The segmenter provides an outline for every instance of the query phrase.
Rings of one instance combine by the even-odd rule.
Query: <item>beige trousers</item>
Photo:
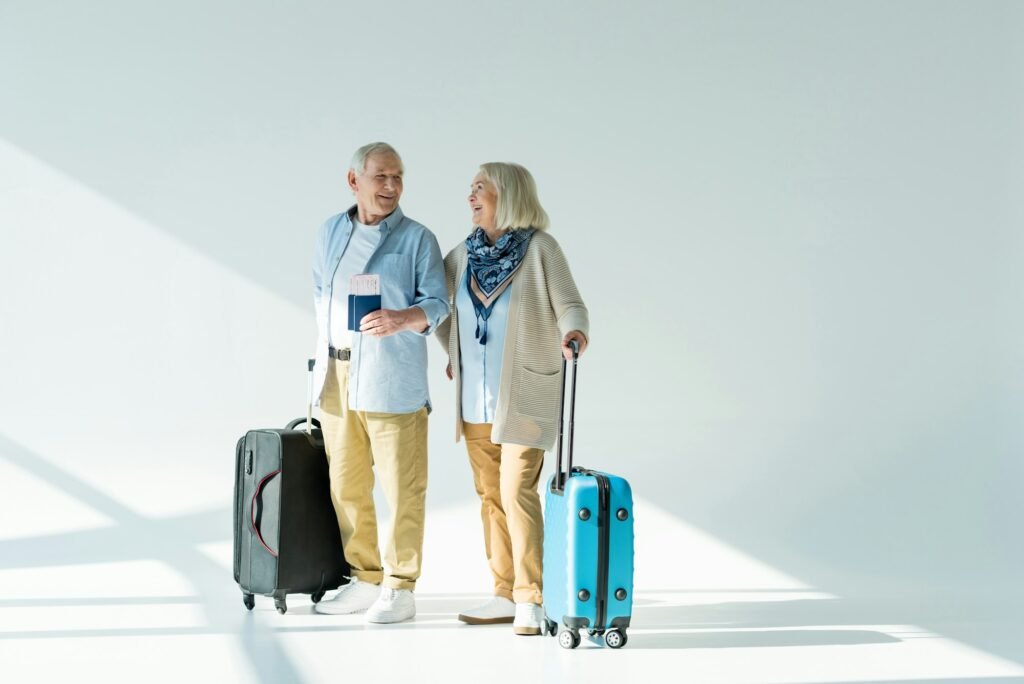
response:
[[[477,493],[480,498],[485,547],[495,584],[494,594],[517,602],[542,603],[543,519],[537,486],[544,458],[544,450],[513,444],[495,444],[490,440],[492,424],[476,424],[463,422],[463,429]]]
[[[330,359],[320,404],[321,421],[329,466],[331,495],[337,516],[346,558],[351,567],[353,576],[363,581],[397,589],[413,589],[421,571],[427,477],[427,407],[410,414],[393,414],[349,410],[348,403],[349,362]],[[392,514],[382,566],[373,493],[375,468]]]

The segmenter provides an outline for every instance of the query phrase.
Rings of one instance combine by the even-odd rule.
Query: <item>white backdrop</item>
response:
[[[592,316],[592,344],[581,369],[577,460],[626,475],[651,509],[812,586],[846,595],[1017,591],[1024,563],[1021,544],[1024,371],[1024,192],[1024,6],[1013,2],[709,3],[662,2],[366,3],[49,3],[4,0],[0,15],[0,450],[8,456],[3,487],[38,492],[49,514],[19,517],[12,539],[103,524],[103,515],[43,486],[64,472],[143,516],[209,515],[208,541],[228,540],[233,441],[247,428],[280,424],[303,411],[304,365],[314,337],[309,270],[312,237],[323,218],[350,205],[344,174],[351,151],[370,140],[388,140],[402,153],[407,170],[403,210],[433,229],[446,252],[469,232],[466,190],[479,162],[509,159],[531,168]],[[463,447],[451,444],[452,399],[439,346],[431,344],[431,520],[473,502]],[[653,584],[695,562],[662,538],[644,570]],[[9,543],[0,567],[30,567],[45,560]]]

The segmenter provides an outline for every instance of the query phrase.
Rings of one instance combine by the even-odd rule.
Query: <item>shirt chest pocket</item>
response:
[[[415,296],[415,280],[412,265],[412,258],[408,255],[395,253],[379,254],[369,272],[379,273],[380,277],[382,304],[385,308],[405,308],[411,304]]]

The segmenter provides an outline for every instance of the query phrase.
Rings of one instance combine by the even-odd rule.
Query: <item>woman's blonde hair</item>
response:
[[[479,169],[484,178],[495,186],[497,193],[495,217],[496,228],[500,230],[532,227],[539,230],[547,230],[549,221],[548,216],[539,201],[535,182],[529,171],[519,164],[503,162],[489,162],[481,165]]]

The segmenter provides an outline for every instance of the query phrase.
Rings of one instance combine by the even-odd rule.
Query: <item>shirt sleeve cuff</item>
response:
[[[433,334],[437,326],[442,321],[441,312],[437,310],[444,306],[438,302],[439,306],[431,306],[432,302],[425,301],[411,305],[423,311],[427,320],[427,327],[423,330],[413,330],[414,333],[421,336],[427,336]],[[433,309],[434,311],[433,316],[431,310]]]

